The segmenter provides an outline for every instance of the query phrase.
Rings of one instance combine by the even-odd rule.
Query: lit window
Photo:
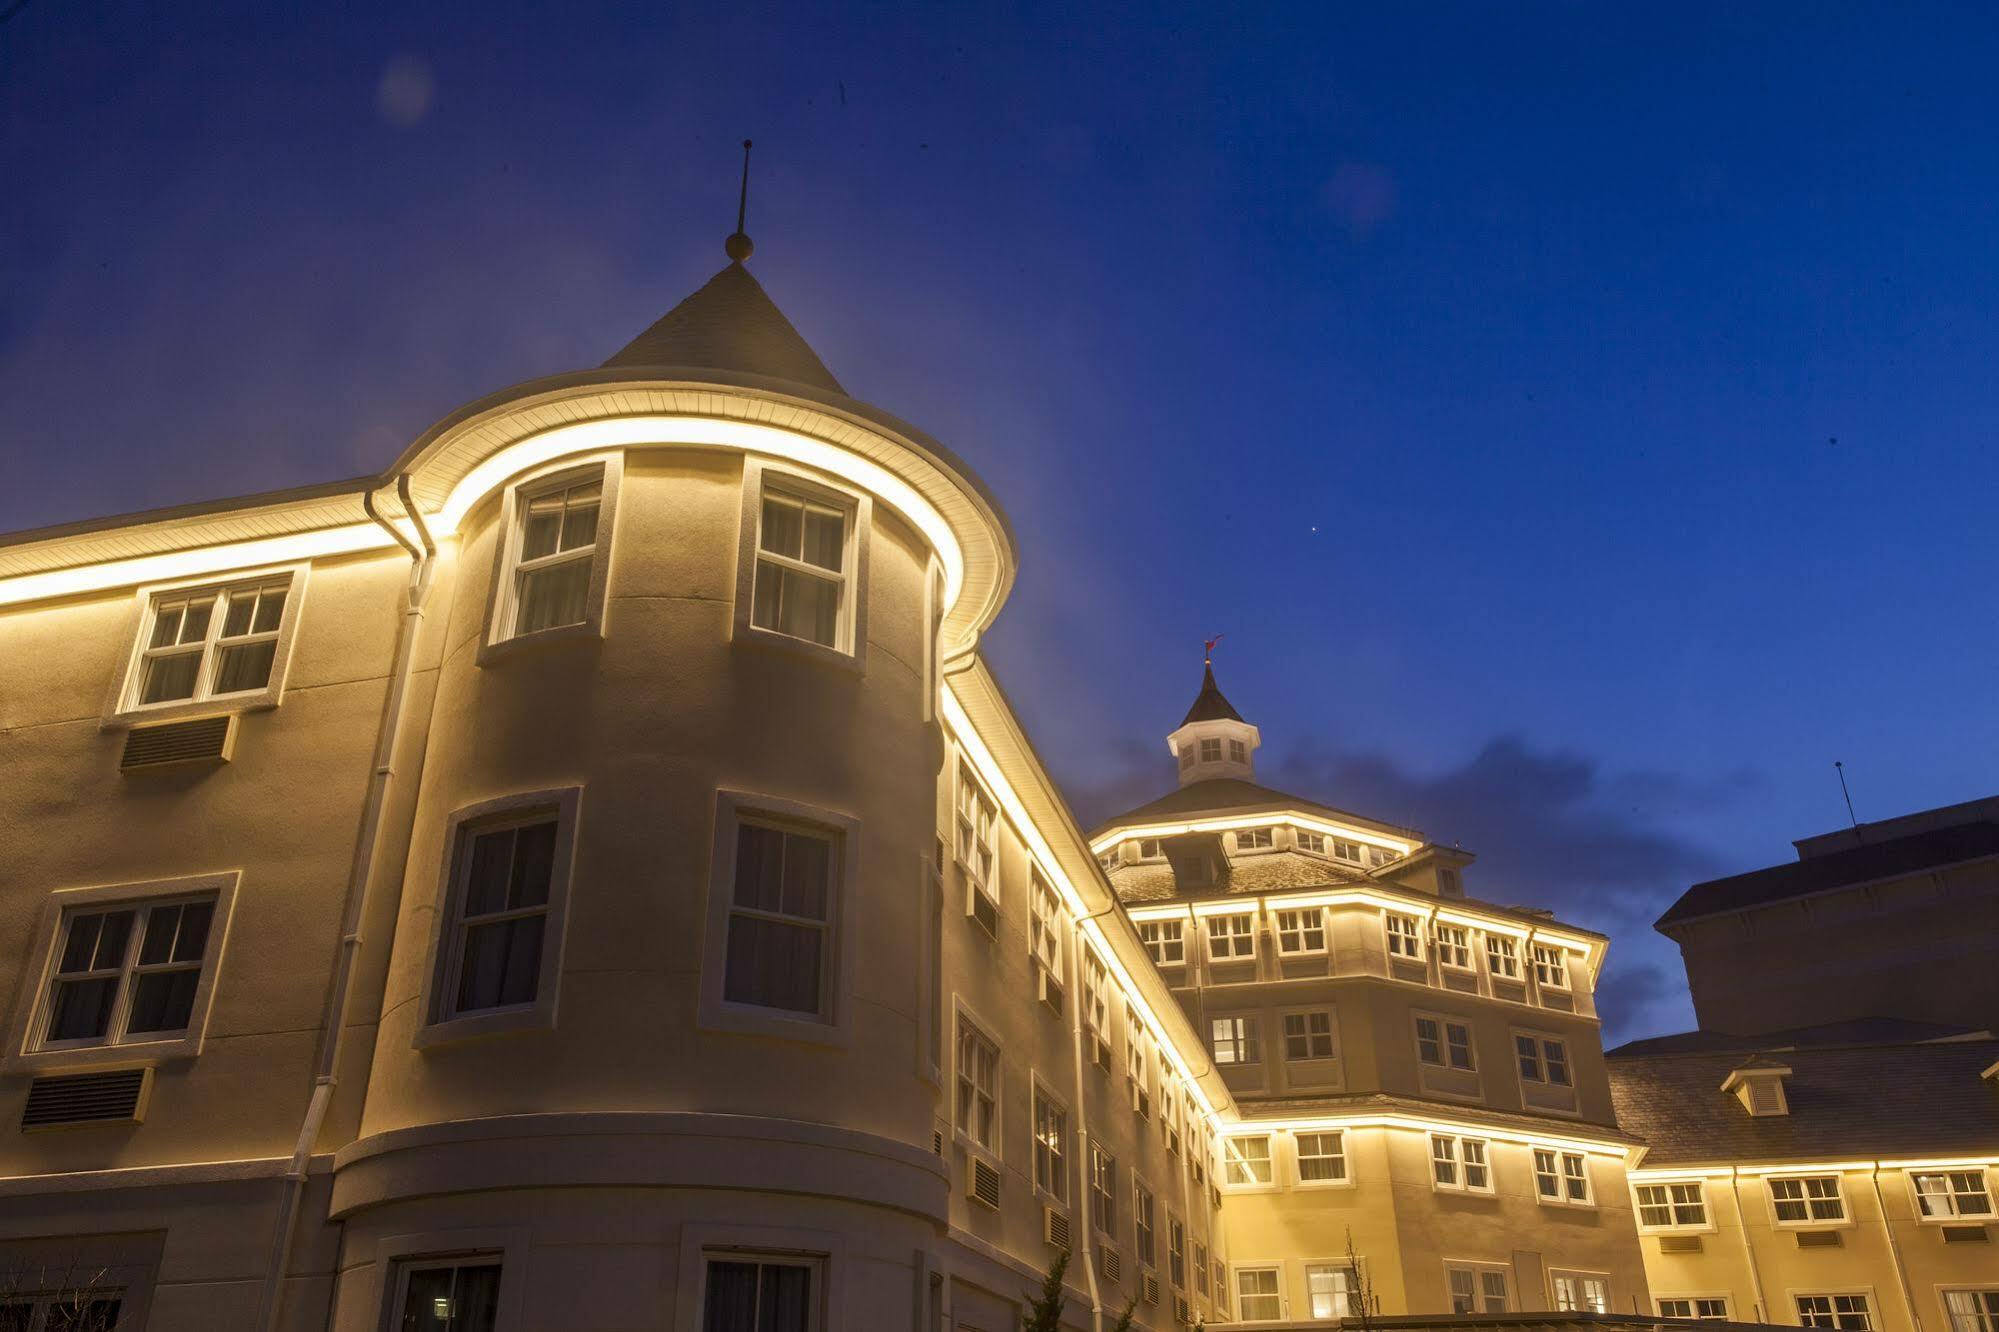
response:
[[[1215,1062],[1219,1065],[1244,1065],[1260,1063],[1257,1020],[1253,1015],[1212,1018],[1211,1025]]]
[[[1252,958],[1255,950],[1254,917],[1250,913],[1206,916],[1210,959],[1217,961]]]
[[[1062,941],[1064,913],[1056,893],[1037,868],[1030,874],[1030,953],[1034,962],[1051,981],[1059,985],[1064,975]]]
[[[974,1143],[989,1150],[994,1147],[999,1093],[1000,1054],[997,1045],[961,1014],[958,1021],[956,1129]]]
[[[476,1258],[462,1257],[433,1261],[404,1262],[398,1266],[399,1297],[394,1305],[402,1310],[400,1327],[438,1329],[442,1332],[492,1332],[498,1325],[499,1294],[502,1268],[496,1254]],[[101,1325],[87,1322],[76,1326],[93,1328]],[[737,1324],[722,1324],[732,1331]]]
[[[1244,741],[1232,739],[1228,741],[1230,762],[1241,764],[1247,762],[1247,751]]]
[[[1951,1332],[1999,1332],[1999,1288],[1979,1290],[1953,1290],[1944,1292],[1944,1302],[1951,1324]]]
[[[1345,1264],[1310,1264],[1305,1267],[1306,1286],[1310,1307],[1310,1317],[1317,1319],[1343,1319],[1355,1314],[1353,1274]]]
[[[1326,853],[1326,838],[1320,833],[1300,830],[1295,833],[1295,845],[1299,851],[1322,855]]]
[[[1172,1288],[1182,1291],[1186,1290],[1186,1236],[1183,1222],[1169,1213],[1169,1281]]]
[[[1272,1267],[1241,1267],[1236,1270],[1237,1315],[1243,1322],[1274,1321],[1282,1318],[1282,1302],[1279,1287],[1279,1269]]]
[[[36,1049],[69,1049],[160,1041],[183,1036],[195,1022],[195,1003],[209,955],[216,896],[212,893],[193,898],[73,908],[62,913],[56,954],[41,1011]]]
[[[1645,1227],[1655,1229],[1690,1227],[1704,1227],[1707,1223],[1703,1189],[1699,1180],[1654,1184],[1643,1184],[1636,1186],[1640,1223]]]
[[[1839,1222],[1846,1218],[1838,1176],[1812,1176],[1768,1180],[1776,1221],[1788,1224],[1808,1224],[1814,1222]]]
[[[1439,923],[1433,929],[1433,942],[1440,966],[1463,970],[1471,967],[1468,931],[1462,927]]]
[[[1572,1085],[1565,1041],[1552,1038],[1540,1038],[1517,1033],[1514,1038],[1520,1075],[1523,1081],[1564,1087]]]
[[[1433,1184],[1439,1189],[1491,1192],[1492,1184],[1486,1141],[1481,1139],[1460,1137],[1455,1135],[1432,1134],[1431,1145]]]
[[[1271,848],[1274,844],[1273,830],[1269,827],[1238,830],[1235,835],[1236,849],[1240,851]]]
[[[1226,1316],[1228,1304],[1227,1268],[1221,1259],[1217,1257],[1212,1267],[1215,1292],[1215,1305]]]
[[[1391,913],[1384,916],[1388,954],[1392,957],[1399,957],[1414,961],[1420,961],[1422,956],[1418,921],[1411,917]]]
[[[1285,1059],[1296,1061],[1334,1058],[1335,1052],[1332,1024],[1332,1013],[1328,1010],[1288,1013],[1283,1016]]]
[[[755,628],[846,651],[851,593],[853,510],[822,495],[773,485],[766,474],[761,497],[751,623]]]
[[[1334,858],[1356,864],[1364,864],[1362,845],[1357,842],[1337,838],[1332,840],[1332,854]]]
[[[817,1332],[818,1326],[818,1260],[786,1254],[765,1255],[722,1251],[708,1253],[702,1332]],[[407,1323],[410,1328],[439,1328],[439,1332],[459,1332],[457,1324]]]
[[[967,911],[996,927],[999,905],[999,893],[996,875],[998,808],[966,764],[960,764],[955,801],[956,855],[973,895]]]
[[[1414,1018],[1419,1060],[1425,1064],[1465,1071],[1475,1068],[1469,1026],[1463,1023],[1422,1016]]]
[[[557,852],[559,815],[543,808],[519,814],[504,821],[461,827],[456,847],[442,965],[437,1018],[441,1020],[487,1010],[532,1006],[539,995]]]
[[[1175,919],[1143,921],[1138,923],[1139,935],[1155,963],[1162,966],[1179,966],[1185,964],[1183,921]]]
[[[1090,1148],[1090,1184],[1089,1197],[1092,1222],[1097,1231],[1107,1234],[1115,1234],[1116,1165],[1114,1160],[1098,1142],[1092,1141]]]
[[[1563,949],[1536,944],[1532,950],[1537,984],[1557,989],[1568,989],[1567,960]]]
[[[1034,1138],[1034,1174],[1036,1186],[1059,1203],[1066,1202],[1067,1111],[1051,1100],[1037,1084],[1033,1092]]]
[[[817,1017],[827,1017],[836,850],[834,839],[824,834],[746,820],[739,822],[734,890],[728,917],[723,996],[727,1002]]]
[[[1984,1217],[1992,1214],[1992,1203],[1983,1172],[1973,1171],[1922,1172],[1911,1175],[1922,1216],[1926,1218]]]
[[[1149,1269],[1156,1265],[1155,1235],[1156,1205],[1154,1195],[1141,1183],[1134,1180],[1134,1215],[1135,1237],[1134,1249],[1142,1265]]]
[[[125,707],[139,709],[271,693],[291,592],[291,574],[241,583],[156,593],[150,604]]]
[[[1583,1205],[1590,1205],[1593,1197],[1584,1154],[1536,1148],[1532,1151],[1536,1191],[1542,1201]]]
[[[1347,1176],[1342,1133],[1335,1131],[1322,1132],[1300,1132],[1295,1136],[1297,1151],[1299,1178],[1301,1182],[1324,1182],[1343,1181]]]
[[[1494,1314],[1508,1312],[1508,1292],[1504,1268],[1465,1264],[1449,1264],[1446,1269],[1453,1314],[1461,1315]]]
[[[514,497],[516,524],[511,539],[506,609],[511,614],[498,638],[511,638],[588,622],[592,605],[591,586],[597,563],[600,516],[604,495],[604,471],[599,467],[580,479],[574,472],[553,482],[520,489]]]
[[[1225,1157],[1225,1182],[1232,1186],[1246,1186],[1267,1185],[1272,1182],[1271,1140],[1268,1134],[1226,1138],[1223,1142]]]
[[[1727,1300],[1723,1297],[1662,1298],[1658,1302],[1661,1317],[1718,1321],[1726,1321],[1728,1317]]]
[[[1146,1037],[1135,1008],[1127,1004],[1125,1012],[1126,1022],[1127,1079],[1131,1094],[1134,1111],[1142,1118],[1150,1115],[1150,1069],[1145,1046]]]
[[[1220,761],[1222,754],[1221,740],[1217,738],[1205,738],[1200,740],[1200,758],[1202,762],[1215,762]]]
[[[1326,949],[1325,918],[1322,908],[1280,910],[1277,914],[1277,931],[1279,952],[1285,954],[1323,953]]]
[[[1833,1294],[1829,1295],[1797,1295],[1796,1300],[1800,1326],[1842,1330],[1846,1332],[1869,1332],[1873,1325],[1867,1297],[1863,1294]]]
[[[1512,938],[1502,935],[1488,933],[1485,940],[1488,969],[1492,976],[1503,979],[1518,979],[1520,975],[1518,950],[1516,942]]]
[[[1594,1275],[1560,1272],[1551,1274],[1556,1306],[1558,1311],[1609,1313],[1608,1277]]]

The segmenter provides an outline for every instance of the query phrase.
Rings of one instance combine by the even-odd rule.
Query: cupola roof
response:
[[[1224,720],[1240,722],[1244,720],[1218,688],[1210,662],[1205,665],[1203,683],[1199,693],[1182,722],[1182,726],[1197,722]]]
[[[734,260],[604,363],[605,368],[689,368],[750,374],[787,381],[843,396],[847,393],[740,260]]]

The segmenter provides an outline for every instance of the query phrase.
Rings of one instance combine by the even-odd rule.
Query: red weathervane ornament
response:
[[[1204,665],[1211,665],[1213,649],[1225,635],[1218,634],[1204,640]]]

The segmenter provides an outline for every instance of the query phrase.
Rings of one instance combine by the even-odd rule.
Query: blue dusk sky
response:
[[[1613,1040],[1690,1024],[1677,953],[1649,924],[1688,882],[1785,860],[1789,841],[1845,822],[1833,761],[1843,760],[1863,820],[1994,793],[1999,384],[1999,11],[1990,6],[1698,5],[1257,6],[497,4],[289,7],[0,0],[0,530],[376,472],[437,417],[507,383],[599,362],[722,265],[742,137],[755,137],[752,270],[851,391],[932,431],[984,476],[1017,526],[1023,567],[988,653],[1086,823],[1171,786],[1163,740],[1197,690],[1202,637],[1219,632],[1222,686],[1263,735],[1262,780],[1476,850],[1468,892],[1555,910],[1615,936],[1603,999]]]

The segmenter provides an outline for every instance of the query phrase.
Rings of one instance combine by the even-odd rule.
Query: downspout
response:
[[[1916,1332],[1921,1332],[1922,1327],[1898,1241],[1887,1213],[1884,1194],[1879,1182],[1880,1164],[1878,1160],[1872,1163],[1870,1179],[1900,1290],[1911,1327]]]
[[[1084,1149],[1095,1147],[1089,1135],[1087,1111],[1088,1092],[1085,1081],[1083,1049],[1083,1011],[1088,1001],[1088,983],[1082,925],[1113,910],[1117,904],[1114,898],[1111,905],[1078,919],[1072,932],[1072,956],[1077,998],[1072,1017],[1072,1051],[1074,1055],[1078,1141],[1076,1178],[1079,1186],[1074,1194],[1083,1232],[1083,1264],[1091,1308],[1092,1332],[1103,1332],[1101,1294],[1098,1283],[1091,1240],[1093,1221],[1088,1204],[1089,1168]]]
[[[390,784],[416,642],[435,571],[436,547],[411,496],[406,473],[396,483],[402,506],[423,546],[421,550],[376,509],[373,489],[363,493],[363,508],[410,556],[412,563],[367,792],[364,800],[346,891],[338,957],[324,1012],[314,1086],[283,1183],[283,1193],[274,1229],[256,1325],[260,1332],[275,1332],[281,1308],[287,1261],[295,1236],[313,1150],[338,1082],[338,1062],[361,939],[359,932]]]
[[[1739,1188],[1739,1168],[1731,1165],[1729,1174],[1731,1199],[1737,1219],[1749,1272],[1755,1304],[1755,1321],[1766,1322],[1772,1315],[1768,1309],[1752,1241],[1747,1227],[1746,1214],[1741,1202]]]

